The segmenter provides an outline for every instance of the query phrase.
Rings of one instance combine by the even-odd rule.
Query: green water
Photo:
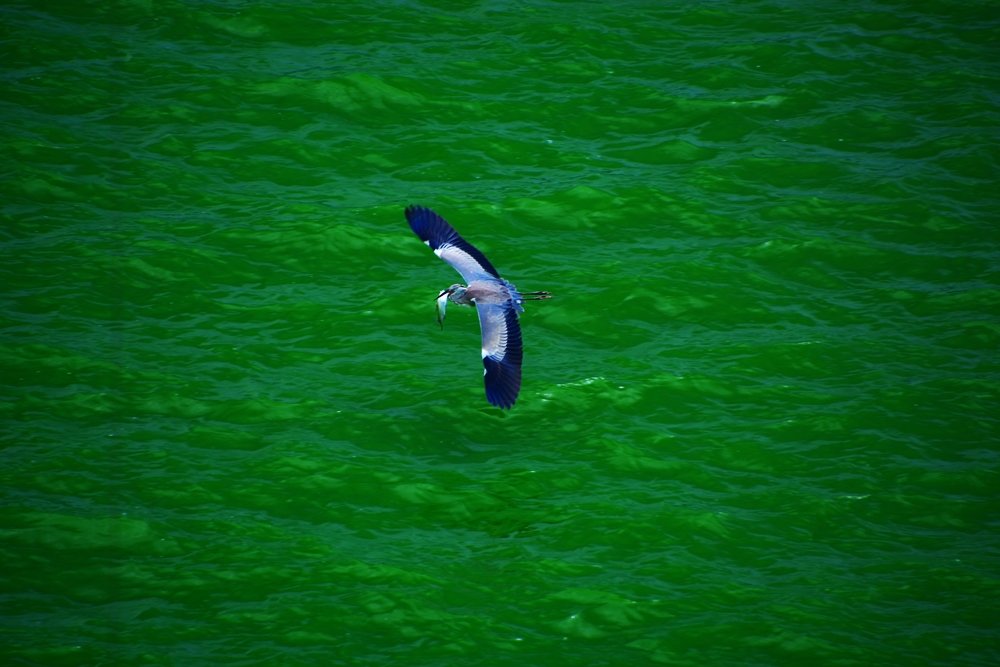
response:
[[[0,299],[0,656],[4,665],[997,665],[1000,618],[1000,230],[1000,7],[995,2],[701,3],[478,2],[7,2],[0,10]],[[522,290],[551,290],[553,301],[526,304],[524,388],[510,413],[486,404],[475,312],[453,307],[442,332],[435,322],[433,296],[459,278],[408,230],[402,211],[408,203],[435,208]]]

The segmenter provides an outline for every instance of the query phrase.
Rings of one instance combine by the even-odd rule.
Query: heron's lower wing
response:
[[[485,389],[488,401],[493,405],[507,410],[515,403],[520,389],[523,348],[521,332],[516,311],[507,304],[490,304],[476,303],[482,331],[482,352],[485,371]]]
[[[482,253],[458,234],[451,225],[439,215],[430,209],[418,206],[410,206],[405,209],[405,216],[415,234],[431,248],[440,257],[456,269],[463,277],[467,283],[491,276],[500,279],[497,271]]]

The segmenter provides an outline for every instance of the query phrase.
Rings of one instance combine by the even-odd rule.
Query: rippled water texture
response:
[[[3,665],[860,665],[996,666],[1000,571],[998,433],[1000,370],[999,187],[1000,20],[996,2],[710,2],[214,2],[5,3],[0,9],[2,189],[0,351],[0,607]],[[510,413],[485,403],[476,313],[453,307],[442,332],[434,321],[434,295],[459,278],[409,231],[402,214],[407,203],[435,208],[522,290],[551,290],[553,301],[526,304],[524,389]]]

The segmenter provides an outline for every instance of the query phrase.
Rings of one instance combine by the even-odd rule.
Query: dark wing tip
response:
[[[484,378],[487,399],[492,405],[504,409],[509,409],[514,405],[519,393],[521,382],[521,369],[523,358],[523,344],[516,311],[512,307],[505,310],[506,344],[504,355],[500,360],[490,356],[484,356],[483,361],[486,372]]]
[[[425,207],[410,205],[405,210],[405,215],[408,222],[414,232],[422,241],[427,242],[435,249],[442,243],[448,240],[451,236],[456,234],[453,228],[439,216],[431,210]]]
[[[486,272],[495,277],[499,278],[498,272],[484,255],[472,245],[463,239],[451,225],[438,214],[429,208],[414,205],[410,205],[405,208],[405,216],[411,228],[417,236],[435,250],[446,244],[458,248],[466,253],[476,261]]]
[[[483,361],[486,370],[485,381],[486,395],[490,404],[502,409],[510,409],[515,403],[519,393],[521,381],[521,375],[520,368],[502,361],[497,361],[490,357],[485,357]]]

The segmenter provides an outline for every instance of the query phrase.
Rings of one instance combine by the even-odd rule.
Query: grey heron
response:
[[[485,390],[489,403],[502,409],[509,409],[514,405],[520,389],[523,352],[522,336],[518,320],[524,301],[552,298],[548,292],[518,292],[513,285],[501,277],[486,257],[458,234],[452,226],[433,210],[419,206],[409,206],[404,210],[407,221],[416,235],[440,257],[460,273],[467,285],[453,284],[438,295],[439,324],[443,322],[447,301],[464,306],[472,305],[476,307],[481,327]]]

